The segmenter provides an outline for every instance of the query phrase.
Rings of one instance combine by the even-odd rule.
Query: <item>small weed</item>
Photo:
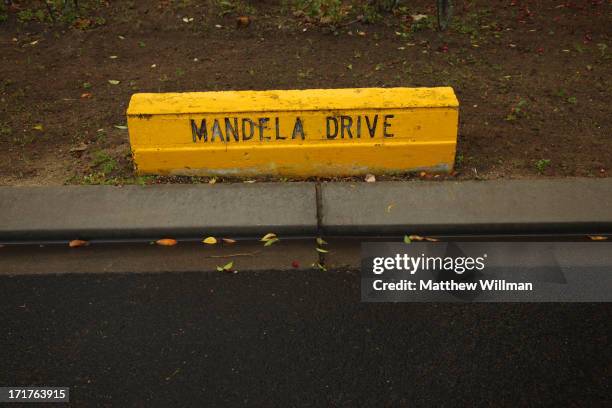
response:
[[[103,151],[99,151],[94,154],[94,161],[92,167],[101,169],[99,170],[103,175],[107,175],[111,173],[117,169],[118,165],[117,161],[105,152]]]
[[[134,183],[142,186],[146,185],[151,184],[151,182],[155,180],[155,176],[136,176],[134,179]]]
[[[456,167],[460,167],[463,164],[464,158],[463,154],[457,154],[455,160],[455,165]]]
[[[557,96],[566,102],[570,104],[577,104],[578,101],[576,97],[572,96],[568,96],[567,91],[564,89],[560,89],[556,92],[556,96]]]
[[[585,50],[583,46],[578,43],[574,43],[573,48],[579,53],[584,53]]]
[[[433,19],[428,16],[426,16],[412,23],[411,28],[412,32],[416,33],[417,32],[425,31],[426,30],[430,30],[434,28],[434,24]]]
[[[537,170],[540,174],[544,173],[545,170],[550,166],[551,162],[551,160],[549,159],[540,159],[535,162],[535,166]]]
[[[85,5],[79,5],[78,0],[46,0],[34,2],[32,8],[23,9],[17,13],[17,20],[21,23],[26,23],[34,21],[42,23],[60,23],[73,26],[74,28],[81,29],[93,28],[97,26],[103,25],[107,22],[101,17],[86,17],[91,11],[100,6],[95,4],[103,2],[86,2]],[[4,15],[5,6],[0,4],[0,20],[1,22]]]
[[[525,117],[526,116],[526,112],[527,102],[525,99],[521,99],[511,108],[511,112],[506,116],[505,120],[508,121],[514,121],[521,117]]]
[[[361,7],[361,15],[363,16],[362,21],[365,23],[376,23],[382,20],[382,16],[378,8],[368,3],[364,3]]]
[[[229,14],[250,15],[254,14],[256,10],[248,3],[236,0],[218,0],[217,4],[220,10],[218,14],[220,16],[224,16]]]
[[[7,9],[5,4],[4,3],[0,3],[0,23],[7,21],[8,19]]]
[[[34,20],[35,18],[34,11],[30,9],[26,9],[18,12],[17,17],[18,21],[22,23],[26,23]]]
[[[311,68],[309,69],[303,70],[299,70],[298,73],[298,77],[302,79],[310,78],[311,77],[314,70]]]
[[[333,25],[341,22],[347,14],[347,10],[342,5],[341,0],[297,0],[295,4],[296,12],[301,13],[312,19],[319,20],[320,23]]]

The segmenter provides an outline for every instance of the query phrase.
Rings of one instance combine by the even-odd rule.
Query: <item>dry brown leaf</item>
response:
[[[371,183],[376,182],[376,177],[372,174],[367,174],[365,177],[365,181],[369,183]]]
[[[251,20],[249,16],[241,16],[236,19],[236,23],[237,27],[241,28],[245,28],[248,27],[251,21]]]
[[[237,242],[236,240],[228,238],[222,238],[222,241],[225,243],[229,244],[233,244]]]
[[[608,240],[608,237],[604,236],[589,236],[587,237],[593,241],[601,241]]]
[[[80,145],[73,147],[69,150],[71,153],[76,152],[81,152],[87,149],[88,147],[88,145],[84,143],[81,143]]]
[[[89,242],[88,241],[76,239],[77,240],[71,240],[69,243],[69,247],[73,248],[75,247],[79,247],[88,246],[89,244]]]
[[[425,240],[431,242],[438,242],[439,240],[435,238],[427,237],[425,237]]]
[[[163,238],[165,239],[160,239],[156,241],[156,244],[162,246],[173,246],[177,244],[177,242],[175,239],[167,238]]]

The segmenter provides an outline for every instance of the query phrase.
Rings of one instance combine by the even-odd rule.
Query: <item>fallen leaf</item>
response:
[[[208,184],[215,184],[217,181],[216,177],[213,177],[209,179]]]
[[[218,240],[214,237],[211,236],[206,238],[202,241],[205,244],[212,245],[217,244]]]
[[[222,238],[222,241],[225,243],[229,244],[233,244],[237,242],[236,240],[228,238]]]
[[[328,244],[325,240],[320,237],[317,237],[316,240],[317,244],[320,246],[326,245]]]
[[[119,57],[116,55],[112,55],[108,57],[111,59],[116,59]]]
[[[294,260],[291,264],[293,268],[299,268],[299,266],[300,266],[298,261]]]
[[[272,238],[266,241],[265,242],[264,247],[270,246],[271,245],[279,241],[279,239],[277,238]]]
[[[82,95],[81,93],[81,98],[85,99],[90,98],[92,97],[92,93],[83,93]]]
[[[411,17],[414,22],[418,22],[419,21],[427,18],[429,16],[422,14],[413,14],[415,15],[411,15]]]
[[[376,179],[374,175],[372,174],[367,174],[365,177],[365,181],[369,183],[377,182],[376,181]]]
[[[123,125],[114,125],[115,128],[122,130],[127,130],[128,128],[127,126]]]
[[[93,22],[89,19],[83,18],[79,18],[74,21],[73,26],[78,29],[84,29],[88,28],[91,24]]]
[[[80,145],[73,147],[68,151],[73,152],[81,152],[87,149],[88,147],[88,145],[84,143],[81,143]]]
[[[44,129],[43,125],[42,124],[38,124],[34,126],[33,125],[33,129],[39,131],[43,131]]]
[[[410,244],[412,240],[411,240],[410,236],[406,235],[405,234],[403,241],[408,244],[409,242]]]
[[[276,234],[272,233],[269,233],[265,235],[259,240],[263,242],[269,241],[269,240],[277,237]]]
[[[222,272],[228,272],[232,271],[233,267],[233,261],[231,261],[226,264],[222,266],[218,266],[216,267],[217,271]]]
[[[121,83],[120,82],[119,80],[108,80],[109,84],[113,85],[117,85]]]
[[[589,236],[587,237],[593,241],[601,241],[608,240],[608,237],[604,236]]]
[[[173,246],[177,244],[177,242],[175,239],[165,238],[164,239],[160,239],[156,241],[156,244],[162,246]]]
[[[322,248],[317,247],[316,250],[317,252],[324,253],[328,253],[329,251]]]
[[[73,248],[75,247],[79,247],[88,246],[89,244],[89,242],[88,241],[76,239],[77,240],[71,240],[69,243],[69,247]]]
[[[408,235],[410,236],[405,236],[404,241],[405,243],[406,241],[406,237],[409,241],[421,241],[438,242],[439,240],[435,238],[419,236],[420,235]]]
[[[251,21],[249,17],[247,16],[241,16],[236,19],[236,23],[237,27],[244,28],[249,26]]]

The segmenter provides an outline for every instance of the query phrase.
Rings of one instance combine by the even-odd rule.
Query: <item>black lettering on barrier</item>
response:
[[[225,142],[225,140],[222,132],[220,127],[218,119],[215,119],[212,127],[211,138],[211,142],[214,142],[216,137],[220,138],[222,142]]]
[[[340,119],[341,127],[341,138],[344,138],[345,130],[346,130],[348,137],[352,139],[353,137],[351,130],[352,122],[353,124],[353,120],[350,116],[346,116],[342,115]]]
[[[296,138],[299,133],[302,140],[306,139],[305,138],[305,135],[303,127],[303,124],[299,116],[298,118],[297,116],[292,134],[292,139],[296,139]]]
[[[264,130],[268,128],[266,124],[271,120],[267,117],[265,118],[260,118],[258,119],[259,125],[258,124],[260,140],[261,141],[265,140],[263,139],[270,140],[270,136],[264,136]]]
[[[337,118],[329,116],[326,119],[326,125],[327,133],[326,135],[327,139],[334,139],[337,137],[338,131],[338,123]],[[330,121],[333,121],[334,125],[334,132],[332,136],[331,132],[330,125]]]
[[[247,118],[243,118],[242,121],[242,140],[245,141],[252,139],[254,135],[255,131],[255,124],[251,119]],[[249,135],[247,138],[246,124],[248,123],[250,127],[250,130]]]
[[[377,123],[378,119],[378,115],[375,115],[374,118],[373,124],[371,125],[369,117],[366,114],[365,118],[366,124],[367,125],[370,137],[372,138],[375,136]]]
[[[287,138],[283,136],[281,136],[280,131],[279,117],[275,117],[275,124],[276,136],[276,140],[283,140]]]
[[[394,118],[394,115],[390,114],[384,116],[383,129],[383,137],[388,138],[390,138],[394,136],[393,134],[388,134],[387,132],[387,128],[391,126],[391,125],[392,124],[388,123],[388,119],[390,119]]]
[[[205,139],[204,140],[204,142],[207,142],[208,138],[208,134],[206,126],[206,119],[202,119],[201,122],[200,128],[199,129],[197,125],[193,119],[190,120],[190,121],[192,132],[193,142],[196,143],[198,139],[199,140]]]
[[[357,122],[356,137],[359,138],[360,138],[361,134],[361,116],[357,116]]]
[[[226,132],[227,142],[231,142],[230,136],[230,132],[237,143],[239,140],[238,118],[234,117],[233,120],[234,123],[232,127],[232,125],[230,121],[230,118],[225,118],[225,126]]]

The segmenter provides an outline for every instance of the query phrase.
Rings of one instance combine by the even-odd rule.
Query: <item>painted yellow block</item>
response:
[[[138,174],[250,176],[267,175],[301,176],[332,176],[391,173],[411,171],[450,171],[454,164],[458,126],[458,101],[452,88],[384,88],[201,92],[197,93],[133,94],[127,112],[131,146]]]

